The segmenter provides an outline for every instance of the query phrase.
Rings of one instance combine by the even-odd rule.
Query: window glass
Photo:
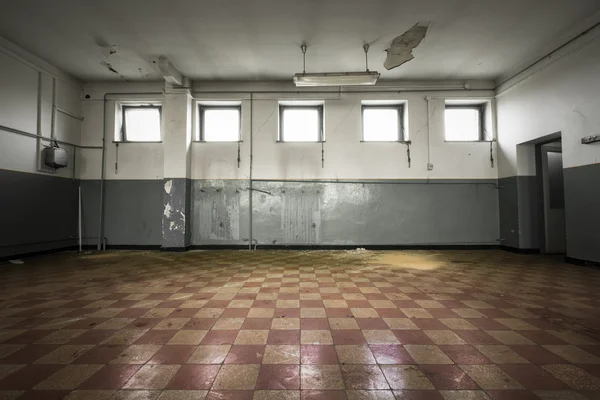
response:
[[[201,120],[202,125],[201,136],[201,140],[206,141],[240,141],[240,107],[222,108],[217,108],[203,107],[201,110]]]
[[[399,108],[365,107],[363,109],[363,141],[397,141],[401,139],[400,130],[400,112]]]
[[[123,122],[124,141],[140,142],[157,142],[161,140],[160,107],[141,107],[123,106],[123,113],[124,115]]]
[[[481,140],[481,108],[449,107],[445,111],[445,139],[448,141],[477,141]]]
[[[322,115],[322,108],[317,106],[315,107],[303,107],[283,106],[281,114],[281,133],[280,137],[282,141],[291,142],[316,142],[321,141]]]

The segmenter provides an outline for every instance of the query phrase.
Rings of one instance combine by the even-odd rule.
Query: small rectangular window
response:
[[[122,106],[122,141],[129,142],[161,142],[161,106],[150,105],[148,106]]]
[[[362,112],[363,134],[363,141],[399,141],[403,140],[403,109],[402,105],[362,105]]]
[[[199,140],[209,142],[236,142],[241,140],[241,106],[213,106],[199,105],[199,115],[200,123]]]
[[[445,141],[479,141],[483,140],[483,105],[446,105],[445,114]]]
[[[280,131],[279,140],[283,142],[318,142],[323,141],[323,105],[289,105],[280,105]]]

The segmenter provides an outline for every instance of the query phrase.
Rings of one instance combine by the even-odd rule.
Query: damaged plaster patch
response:
[[[165,217],[170,218],[171,216],[172,207],[171,207],[170,203],[167,203],[165,206],[164,213],[163,213]]]
[[[395,68],[413,59],[412,50],[417,47],[426,36],[428,29],[428,24],[417,23],[412,27],[401,35],[393,39],[390,48],[386,49],[387,57],[384,63],[384,67],[388,70]]]
[[[172,187],[173,183],[172,180],[167,180],[164,185],[165,192],[168,194],[171,194]]]
[[[169,221],[169,230],[172,231],[180,230],[184,229],[185,225],[185,213],[180,210],[174,210],[170,203],[166,203],[163,215],[168,219],[173,219]]]
[[[165,179],[163,183],[164,190],[163,195],[163,203],[164,207],[162,219],[162,240],[163,247],[171,248],[184,247],[188,241],[188,226],[186,226],[186,219],[187,195],[188,191],[187,186],[189,183],[185,178],[174,178],[172,179]]]
[[[174,219],[175,220],[169,221],[169,230],[172,231],[183,231],[185,227],[185,213],[182,211],[176,211],[176,214],[178,214],[178,218],[176,215]]]

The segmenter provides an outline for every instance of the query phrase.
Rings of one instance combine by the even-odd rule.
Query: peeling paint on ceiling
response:
[[[428,30],[428,24],[423,24],[417,23],[403,34],[393,39],[391,46],[385,50],[387,53],[387,57],[384,63],[384,67],[388,70],[398,67],[414,58],[412,51],[415,48],[422,42],[426,35]]]

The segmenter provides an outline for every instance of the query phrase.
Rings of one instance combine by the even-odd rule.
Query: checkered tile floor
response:
[[[153,252],[110,252],[86,255],[66,254],[30,260],[20,266],[0,265],[0,399],[7,399],[223,399],[420,399],[512,399],[600,399],[600,270],[567,265],[557,259],[512,254],[496,251],[412,252],[408,253],[259,251],[198,251],[180,254]]]

